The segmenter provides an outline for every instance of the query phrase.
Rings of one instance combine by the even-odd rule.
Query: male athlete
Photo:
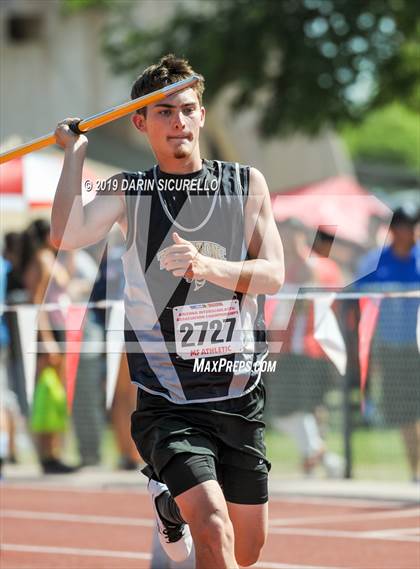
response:
[[[68,119],[58,125],[55,133],[59,144],[65,149],[64,164],[52,210],[52,238],[55,246],[70,250],[102,240],[117,221],[127,243],[123,259],[125,278],[125,339],[132,382],[139,386],[137,408],[132,417],[132,436],[144,461],[162,545],[170,557],[178,562],[188,557],[194,539],[197,569],[231,569],[256,563],[266,538],[269,463],[265,455],[263,412],[265,394],[258,369],[267,354],[263,316],[264,294],[273,294],[282,286],[284,273],[282,247],[272,214],[268,189],[263,175],[256,169],[238,164],[201,159],[198,137],[206,116],[201,100],[205,82],[201,77],[198,83],[136,112],[131,120],[138,131],[147,137],[158,164],[145,172],[119,174],[111,178],[91,203],[83,207],[80,199],[83,162],[86,154],[87,137],[75,135],[68,125],[75,119]],[[195,74],[187,61],[168,55],[142,73],[132,86],[132,99]]]

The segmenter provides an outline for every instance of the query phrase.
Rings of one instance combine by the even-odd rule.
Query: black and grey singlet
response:
[[[230,261],[239,261],[248,259],[244,238],[244,210],[248,194],[249,178],[249,167],[227,162],[203,160],[202,170],[186,175],[165,174],[156,166],[144,172],[124,173],[124,187],[128,226],[123,263],[126,283],[124,292],[126,348],[131,378],[140,388],[179,404],[205,402],[239,397],[251,391],[260,380],[259,365],[267,355],[263,313],[264,297],[231,291],[206,281],[175,277],[160,265],[166,248],[174,244],[173,232],[192,242],[202,254]]]

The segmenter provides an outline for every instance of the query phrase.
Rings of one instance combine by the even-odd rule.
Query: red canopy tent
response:
[[[51,207],[61,171],[63,160],[63,153],[47,153],[29,154],[5,163],[0,166],[0,187],[1,207],[4,212],[14,211],[23,212],[33,209]],[[88,166],[83,170],[83,180],[91,180],[94,189],[98,174]],[[86,203],[94,197],[95,193],[93,188],[90,192],[82,191],[83,202]]]
[[[386,221],[390,219],[391,213],[390,209],[376,197],[368,193],[355,179],[348,176],[330,178],[305,186],[301,188],[273,194],[271,196],[273,210],[276,221],[281,222],[291,218],[296,218],[309,228],[317,229],[321,226],[334,226],[335,237],[361,245],[367,244],[368,239],[369,221],[372,216],[376,216]]]

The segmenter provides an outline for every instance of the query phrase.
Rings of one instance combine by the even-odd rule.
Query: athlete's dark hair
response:
[[[178,58],[172,54],[167,54],[161,58],[159,62],[146,68],[133,84],[131,91],[131,98],[134,99],[164,87],[180,80],[185,79],[193,75],[198,75],[200,80],[191,87],[196,91],[201,106],[202,103],[202,97],[204,90],[204,78],[193,70],[189,63],[186,59]],[[136,112],[146,115],[146,107]]]

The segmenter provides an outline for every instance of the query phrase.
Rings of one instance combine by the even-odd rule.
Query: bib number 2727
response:
[[[242,350],[242,339],[240,321],[239,302],[235,300],[230,300],[197,305],[187,305],[174,308],[175,337],[177,354],[184,359],[213,356],[234,353]]]

